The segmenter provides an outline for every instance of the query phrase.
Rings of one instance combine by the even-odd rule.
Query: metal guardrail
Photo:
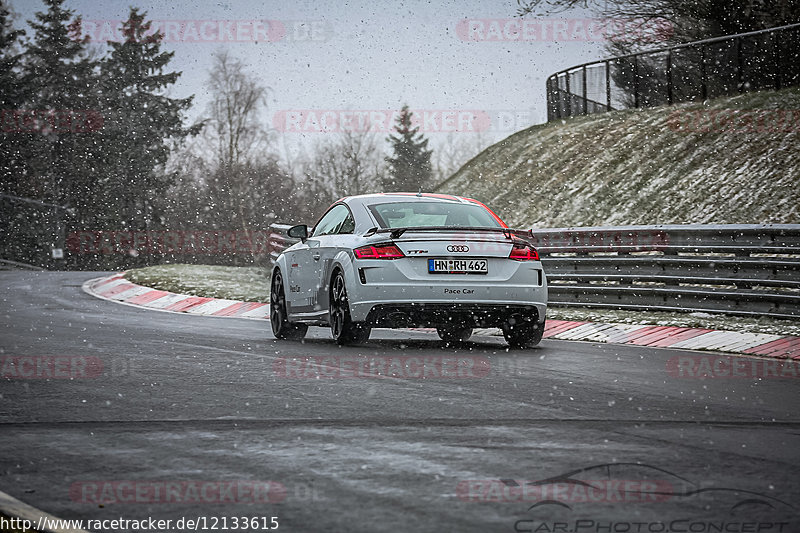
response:
[[[668,225],[534,230],[534,243],[539,251],[549,280],[549,304],[557,306],[575,306],[638,310],[698,312],[800,318],[800,225]]]
[[[284,249],[300,240],[291,238],[286,235],[287,230],[293,226],[284,224],[271,224],[269,228],[271,232],[268,239],[270,248],[270,256],[273,262]]]
[[[548,122],[569,117],[630,108],[651,107],[689,101],[702,100],[749,91],[780,88],[800,85],[800,23],[786,26],[692,42],[669,47],[610,58],[574,66],[549,76],[546,85]]]
[[[540,254],[549,282],[549,305],[574,306],[635,310],[719,313],[794,319],[800,318],[800,224],[787,225],[683,225],[542,229],[533,231],[533,242]],[[270,242],[273,260],[285,247],[297,241],[285,236],[289,225],[271,225]]]

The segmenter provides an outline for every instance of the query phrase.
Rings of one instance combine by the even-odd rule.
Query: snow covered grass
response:
[[[798,223],[800,214],[800,88],[766,91],[668,107],[610,112],[535,126],[517,133],[486,149],[439,186],[436,191],[473,197],[487,204],[512,226],[544,228],[641,224],[741,223]],[[792,121],[765,127],[711,121],[712,116],[778,117],[776,110],[793,111],[782,115]]]
[[[268,272],[265,268],[174,264],[148,267],[128,271],[125,276],[131,282],[158,289],[182,294],[256,302],[269,302]],[[695,313],[642,312],[594,309],[548,307],[548,319],[610,323],[664,325],[684,327],[693,327],[743,332],[756,332],[800,336],[800,325],[797,321],[763,318],[751,318]]]
[[[740,332],[764,333],[782,335],[800,335],[800,323],[796,320],[782,320],[763,317],[742,317],[717,314],[701,313],[653,312],[563,307],[548,307],[547,315],[548,319],[588,322],[626,324],[639,324],[663,326],[689,327]]]
[[[145,286],[181,294],[255,302],[269,302],[269,273],[267,269],[258,267],[238,267],[180,264],[169,264],[130,270],[125,274],[125,278],[134,283]]]

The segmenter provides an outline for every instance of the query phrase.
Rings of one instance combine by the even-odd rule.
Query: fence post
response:
[[[54,248],[59,249],[61,254],[60,257],[55,257],[53,249],[50,251],[51,259],[54,260],[54,264],[61,269],[66,269],[66,232],[66,222],[64,219],[67,213],[66,209],[53,208],[55,219],[55,235]]]
[[[743,66],[742,47],[742,43],[741,38],[736,38],[737,62],[737,86],[738,92],[744,92],[744,79]]]
[[[667,101],[668,105],[673,105],[673,88],[672,65],[672,49],[670,49],[667,54],[666,61],[667,88]]]
[[[583,98],[582,107],[582,114],[586,115],[589,114],[588,108],[587,87],[587,69],[585,64],[582,69],[582,100]]]
[[[707,87],[707,80],[706,57],[706,48],[702,44],[700,48],[701,52],[701,96],[703,100],[707,99],[708,92]]]
[[[772,34],[773,47],[775,68],[775,85],[774,83],[775,90],[779,90],[781,87],[781,68],[780,39],[774,34]]]
[[[793,38],[800,30],[800,22],[780,27],[686,43],[654,50],[644,51],[595,61],[571,67],[552,76],[553,80],[547,89],[553,92],[548,98],[553,107],[548,113],[548,120],[564,116],[570,117],[597,111],[612,111],[611,63],[615,62],[624,86],[618,85],[616,90],[624,96],[622,106],[639,108],[661,103],[660,82],[657,89],[641,82],[663,73],[666,78],[666,104],[671,105],[686,100],[706,99],[731,94],[728,75],[717,75],[717,62],[734,67],[738,93],[757,88],[773,87],[777,90],[787,85],[791,86],[800,85],[800,75],[795,67],[796,50],[788,48],[798,40]],[[590,100],[594,107],[589,111],[588,84],[588,68],[602,68],[605,64],[605,103],[602,103],[602,89],[597,87],[596,100]],[[744,39],[754,39],[750,47],[758,50],[767,61],[759,71],[746,71],[745,57]],[[571,73],[582,74],[581,90],[572,93]],[[700,95],[693,93],[699,69],[700,77]],[[653,64],[639,65],[639,56],[653,59]],[[675,55],[676,50],[690,50],[687,56]],[[655,58],[666,54],[665,63]],[[676,86],[675,67],[680,72]],[[761,42],[769,37],[773,39],[772,43]],[[688,69],[683,77],[681,67]],[[773,75],[774,81],[768,82],[769,75]],[[770,70],[769,59],[774,63]],[[629,69],[633,79],[628,79]],[[784,56],[788,58],[784,66]],[[737,57],[731,57],[732,51]]]

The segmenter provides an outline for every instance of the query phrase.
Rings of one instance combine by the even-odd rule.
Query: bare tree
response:
[[[446,180],[466,163],[486,148],[491,143],[482,132],[467,134],[450,132],[443,141],[440,141],[433,152],[433,166],[435,183],[440,183]]]
[[[269,89],[247,71],[244,63],[225,51],[216,53],[209,75],[208,84],[212,99],[206,111],[204,134],[193,143],[182,157],[173,160],[181,175],[175,193],[185,195],[185,202],[189,209],[175,209],[176,217],[213,229],[236,229],[248,234],[254,230],[264,230],[269,223],[292,217],[297,204],[292,177],[282,166],[272,148],[271,140],[263,118],[267,106],[266,97]]]
[[[221,166],[232,168],[252,160],[267,151],[269,144],[269,133],[264,127],[261,112],[266,109],[266,98],[269,88],[261,85],[259,81],[247,73],[245,64],[238,59],[231,57],[228,50],[216,52],[213,61],[213,65],[209,73],[209,89],[213,98],[208,108],[209,123],[217,144],[216,154]]]
[[[376,142],[375,134],[368,131],[359,132],[349,131],[343,131],[323,152],[328,163],[335,190],[345,195],[355,195],[379,191],[384,168],[383,156]]]
[[[245,63],[231,56],[227,50],[215,53],[208,81],[212,99],[208,107],[208,125],[206,141],[216,147],[214,151],[216,167],[207,180],[210,203],[216,204],[218,224],[239,228],[246,233],[263,222],[267,215],[275,212],[266,205],[283,203],[284,198],[266,198],[263,187],[279,173],[273,157],[269,152],[269,139],[268,132],[263,125],[262,112],[266,110],[266,97],[268,89],[246,71]]]
[[[368,131],[344,131],[316,143],[311,153],[297,158],[299,161],[295,165],[300,175],[294,178],[304,199],[306,211],[315,216],[322,210],[339,197],[380,191],[385,169],[384,156],[377,142],[374,132]]]

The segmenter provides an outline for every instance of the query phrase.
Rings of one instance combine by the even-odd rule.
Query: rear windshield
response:
[[[436,202],[415,201],[411,202],[400,202],[375,204],[368,206],[382,228],[429,227],[451,226],[455,227],[490,228],[503,227],[493,215],[483,207],[473,204],[467,204],[452,202]]]

